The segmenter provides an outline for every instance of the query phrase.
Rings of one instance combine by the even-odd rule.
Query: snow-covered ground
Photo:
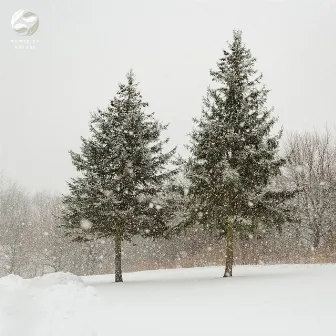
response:
[[[239,335],[250,336],[335,335],[336,297],[336,265],[282,265],[280,266],[256,266],[234,267],[234,278],[222,278],[223,269],[218,267],[151,271],[124,274],[124,283],[114,284],[112,275],[100,276],[78,277],[70,274],[58,273],[28,280],[12,275],[0,279],[0,336],[59,336],[170,335]]]

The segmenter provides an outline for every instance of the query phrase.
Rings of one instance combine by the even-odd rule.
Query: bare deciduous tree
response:
[[[336,192],[336,146],[335,137],[328,129],[324,133],[312,132],[307,132],[302,134],[296,133],[292,133],[287,136],[286,147],[286,153],[289,159],[289,163],[286,169],[287,180],[301,190],[301,192],[296,199],[298,207],[299,214],[302,220],[302,228],[306,229],[307,237],[311,242],[314,248],[318,248],[325,237],[335,227],[334,220],[336,205],[335,190]]]

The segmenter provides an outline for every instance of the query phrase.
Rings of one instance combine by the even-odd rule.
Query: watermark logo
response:
[[[19,10],[13,14],[11,22],[12,27],[14,31],[20,35],[25,36],[30,36],[34,34],[37,30],[39,26],[39,19],[37,15],[31,11],[29,10],[21,9]]]

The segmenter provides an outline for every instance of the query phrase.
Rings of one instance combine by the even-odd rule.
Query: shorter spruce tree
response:
[[[167,201],[166,188],[172,178],[177,172],[173,162],[173,157],[175,149],[165,152],[164,148],[169,139],[161,139],[162,133],[167,127],[155,119],[153,114],[146,113],[147,103],[142,100],[134,75],[131,70],[127,76],[127,84],[119,84],[119,91],[106,110],[100,110],[92,114],[90,125],[91,136],[87,139],[82,138],[81,153],[70,152],[73,164],[79,173],[78,177],[72,179],[68,184],[70,193],[63,197],[62,227],[77,241],[114,237],[115,247],[115,282],[122,282],[121,249],[123,240],[130,240],[133,236],[138,235],[145,237],[159,237],[164,233],[170,221],[174,215],[174,202]]]

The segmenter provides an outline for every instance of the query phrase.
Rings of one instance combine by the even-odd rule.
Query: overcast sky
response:
[[[336,124],[335,104],[336,50],[336,2],[332,0],[321,1],[299,0],[278,1],[170,0],[134,0],[130,1],[92,0],[30,0],[26,1],[10,0],[1,0],[0,23],[1,54],[0,59],[1,96],[0,123],[0,170],[32,191],[47,190],[66,192],[66,181],[75,173],[67,150],[79,148],[81,135],[87,135],[90,110],[106,107],[116,91],[118,82],[123,81],[126,73],[131,67],[135,70],[144,97],[150,104],[149,111],[154,111],[159,119],[170,124],[169,134],[171,141],[182,149],[192,125],[191,119],[200,115],[202,97],[210,83],[209,69],[214,67],[227,41],[232,39],[232,29],[242,29],[244,41],[258,60],[257,67],[264,75],[264,81],[272,91],[269,97],[269,106],[274,105],[280,124],[287,130],[307,130],[328,125],[332,127]],[[35,50],[16,50],[10,41],[14,39],[23,39],[11,29],[11,16],[20,8],[30,9],[39,16],[40,24],[38,31],[27,40],[39,39],[39,44]]]

